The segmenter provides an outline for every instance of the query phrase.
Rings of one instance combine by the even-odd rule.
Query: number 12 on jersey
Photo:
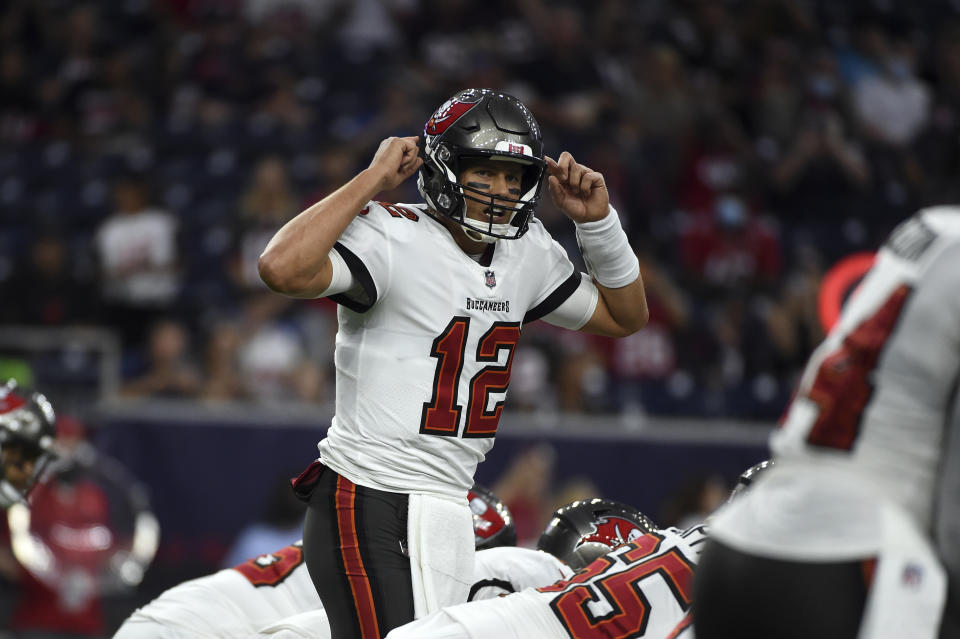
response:
[[[474,361],[478,363],[491,362],[477,371],[470,380],[466,411],[466,425],[461,437],[468,438],[495,437],[504,402],[499,400],[491,410],[487,409],[490,393],[504,393],[508,386],[513,356],[520,334],[520,322],[494,322],[490,329],[479,339]],[[462,407],[458,401],[459,381],[464,368],[466,344],[470,325],[470,317],[456,316],[433,342],[430,355],[438,360],[434,380],[431,400],[423,405],[420,433],[454,437],[458,435]],[[498,365],[502,350],[507,350],[506,363]]]

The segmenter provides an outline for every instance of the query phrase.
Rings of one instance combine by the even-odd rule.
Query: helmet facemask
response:
[[[418,176],[418,187],[429,207],[437,216],[452,220],[461,226],[471,240],[492,243],[499,239],[517,239],[524,234],[539,202],[545,171],[539,127],[530,112],[516,98],[486,89],[463,91],[440,107],[427,124],[420,140],[420,154],[424,161]],[[499,196],[459,183],[463,160],[484,158],[515,162],[524,166],[519,197]],[[487,221],[473,219],[467,216],[467,199],[482,204],[490,213]],[[495,217],[510,214],[507,221],[495,222]]]
[[[13,393],[14,385],[9,383],[0,388],[0,508],[6,509],[15,503],[26,503],[29,493],[43,474],[54,456],[55,414],[48,400],[41,393],[32,393],[26,398]],[[22,470],[27,464],[33,462],[29,474]]]

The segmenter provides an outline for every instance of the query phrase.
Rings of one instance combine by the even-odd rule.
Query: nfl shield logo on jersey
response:
[[[484,273],[486,286],[490,288],[495,288],[496,284],[495,274],[493,270],[486,270]]]

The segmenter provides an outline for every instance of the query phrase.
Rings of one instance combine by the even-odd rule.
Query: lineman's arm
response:
[[[322,295],[331,284],[332,270],[329,254],[338,238],[360,211],[377,193],[394,188],[413,174],[422,164],[417,148],[417,137],[388,138],[381,143],[369,167],[360,173],[336,191],[309,207],[284,225],[269,242],[258,262],[259,273],[262,279],[272,290],[292,297],[313,298]]]

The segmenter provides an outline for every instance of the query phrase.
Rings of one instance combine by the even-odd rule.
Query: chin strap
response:
[[[458,224],[468,239],[477,242],[482,242],[488,244],[492,244],[496,242],[498,238],[480,233],[463,224]]]

